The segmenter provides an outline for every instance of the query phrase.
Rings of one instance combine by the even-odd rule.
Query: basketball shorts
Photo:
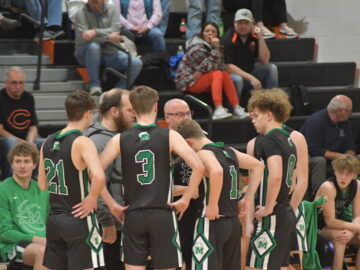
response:
[[[250,241],[249,251],[248,252],[246,266],[253,268],[272,270],[277,270],[281,267],[286,267],[289,265],[290,253],[290,249],[292,241],[291,235],[295,229],[296,221],[294,212],[290,206],[286,206],[284,210],[262,218],[262,222],[255,222],[254,231],[253,235]]]
[[[192,260],[192,269],[199,270],[216,270],[220,269],[233,270],[240,270],[240,249],[241,225],[237,217],[224,217],[216,220],[212,220],[202,217],[197,220],[195,227],[194,238],[192,253],[193,251]]]
[[[50,269],[65,269],[74,270],[94,268],[104,266],[103,246],[99,226],[97,222],[95,214],[91,214],[84,219],[76,218],[70,214],[64,213],[59,214],[50,214],[47,220],[47,234],[46,232],[47,244],[45,250],[44,265]]]
[[[123,228],[123,250],[122,259],[125,264],[140,266],[146,265],[146,260],[148,255],[151,255],[153,268],[157,269],[182,267],[182,258],[179,234],[175,212],[167,209],[141,209],[139,210],[135,210],[125,213]]]

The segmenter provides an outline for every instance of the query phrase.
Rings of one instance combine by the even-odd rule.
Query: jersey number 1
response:
[[[44,165],[45,169],[47,172],[46,176],[48,183],[48,189],[50,193],[58,194],[63,195],[68,195],[68,187],[66,186],[64,174],[64,169],[63,160],[59,160],[59,162],[55,165],[52,160],[51,160],[47,158],[44,161]],[[58,184],[53,181],[57,178],[59,183]]]
[[[150,184],[154,181],[155,177],[155,160],[154,158],[155,156],[153,152],[149,150],[143,150],[136,153],[135,158],[135,162],[138,163],[142,163],[142,173],[138,174],[137,175],[137,181],[142,185],[146,185]]]

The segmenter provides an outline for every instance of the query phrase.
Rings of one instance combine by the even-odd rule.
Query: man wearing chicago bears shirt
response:
[[[5,82],[5,88],[0,91],[0,139],[1,157],[2,175],[4,179],[11,175],[11,169],[6,157],[9,150],[19,142],[26,141],[34,143],[39,149],[44,139],[42,138],[38,138],[38,131],[37,127],[38,123],[37,117],[35,111],[35,106],[34,97],[29,92],[24,91],[25,77],[23,70],[19,67],[11,67],[7,72],[7,78]]]

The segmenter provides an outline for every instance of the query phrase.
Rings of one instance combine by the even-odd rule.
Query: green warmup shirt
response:
[[[25,189],[18,184],[12,177],[10,177],[0,183],[0,258],[3,260],[9,260],[16,244],[21,241],[25,241],[32,242],[33,235],[34,236],[46,237],[46,222],[49,204],[49,196],[48,191],[42,191],[40,190],[36,181],[31,180],[28,189]]]

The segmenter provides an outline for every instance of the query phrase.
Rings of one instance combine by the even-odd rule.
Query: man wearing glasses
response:
[[[355,147],[351,124],[349,120],[352,112],[352,102],[350,98],[344,95],[337,95],[331,99],[327,107],[311,115],[308,118],[300,130],[306,138],[308,145],[310,160],[309,158],[310,177],[312,189],[314,193],[325,179],[333,175],[333,171],[330,164],[331,161],[344,154],[355,155]]]
[[[192,119],[192,112],[189,107],[186,101],[179,99],[175,98],[170,100],[165,103],[164,108],[164,116],[167,123],[169,127],[169,129],[176,130],[177,126],[185,119]]]
[[[7,154],[13,146],[22,141],[27,141],[36,145],[38,149],[40,148],[44,140],[44,139],[38,137],[38,122],[35,110],[35,106],[34,97],[29,92],[24,91],[25,79],[24,71],[19,67],[11,67],[7,72],[7,78],[5,82],[5,88],[0,91],[0,139],[1,157],[2,179],[9,177],[12,173],[10,166],[7,160]]]

